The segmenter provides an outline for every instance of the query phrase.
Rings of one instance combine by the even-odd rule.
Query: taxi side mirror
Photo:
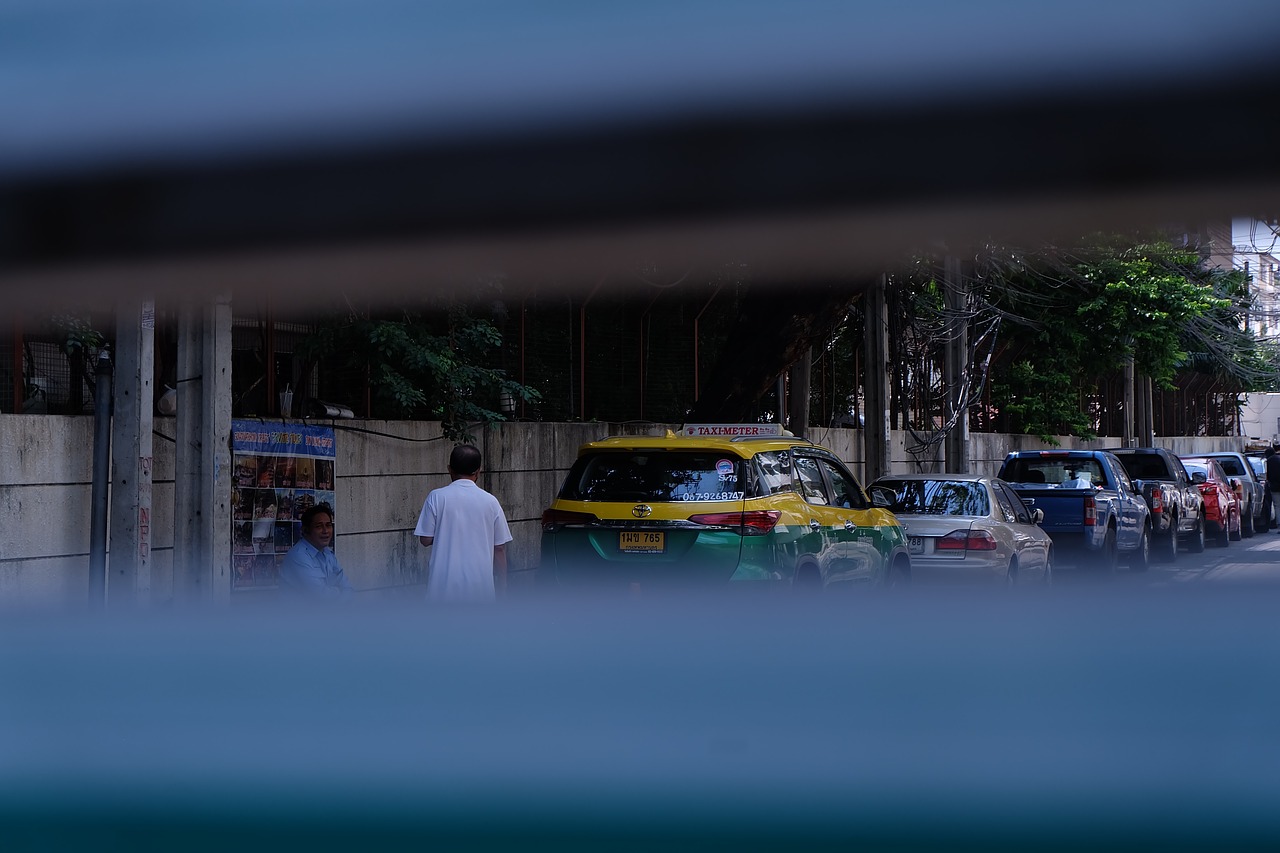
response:
[[[1033,523],[1038,525],[1042,523],[1045,517],[1043,509],[1038,508],[1032,508],[1030,512]]]

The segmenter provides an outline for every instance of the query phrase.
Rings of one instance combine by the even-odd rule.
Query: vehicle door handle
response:
[[[811,529],[815,531],[819,530],[821,525],[819,523],[816,519],[811,519],[809,525]]]

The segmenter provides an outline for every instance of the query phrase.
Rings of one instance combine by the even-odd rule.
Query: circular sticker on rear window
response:
[[[717,461],[716,466],[717,473],[723,478],[728,478],[733,476],[735,471],[735,466],[733,461],[728,459],[722,459]]]

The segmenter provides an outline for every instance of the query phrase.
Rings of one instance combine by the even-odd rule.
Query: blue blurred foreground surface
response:
[[[4,849],[275,849],[284,844],[323,849],[694,849],[844,849],[862,841],[877,849],[1274,849],[1280,842],[1280,697],[1275,677],[1280,591],[1270,588],[1145,590],[1140,597],[1103,585],[1030,596],[930,595],[924,591],[804,605],[786,601],[509,601],[492,609],[442,610],[411,606],[332,612],[195,613],[102,618],[9,614],[0,628],[0,834]]]

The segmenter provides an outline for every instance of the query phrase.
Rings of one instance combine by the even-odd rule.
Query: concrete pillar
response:
[[[944,355],[948,398],[949,420],[954,420],[954,425],[946,434],[944,441],[946,472],[966,474],[970,472],[968,400],[971,384],[968,380],[968,286],[959,257],[948,255],[944,263],[945,306],[948,317],[948,335]]]
[[[116,338],[111,457],[110,547],[107,601],[110,606],[126,606],[149,603],[151,581],[154,350],[155,302],[148,300],[121,302],[116,309]]]
[[[231,313],[229,297],[221,296],[202,306],[188,305],[180,309],[179,326],[175,488],[174,600],[180,603],[197,604],[227,602],[230,595],[231,519],[231,464],[230,441],[231,413]]]
[[[864,386],[865,407],[864,424],[865,459],[865,478],[866,482],[891,473],[888,385],[890,367],[888,355],[888,309],[886,295],[887,275],[882,275],[866,292],[864,299],[866,310],[865,346],[866,350]]]

